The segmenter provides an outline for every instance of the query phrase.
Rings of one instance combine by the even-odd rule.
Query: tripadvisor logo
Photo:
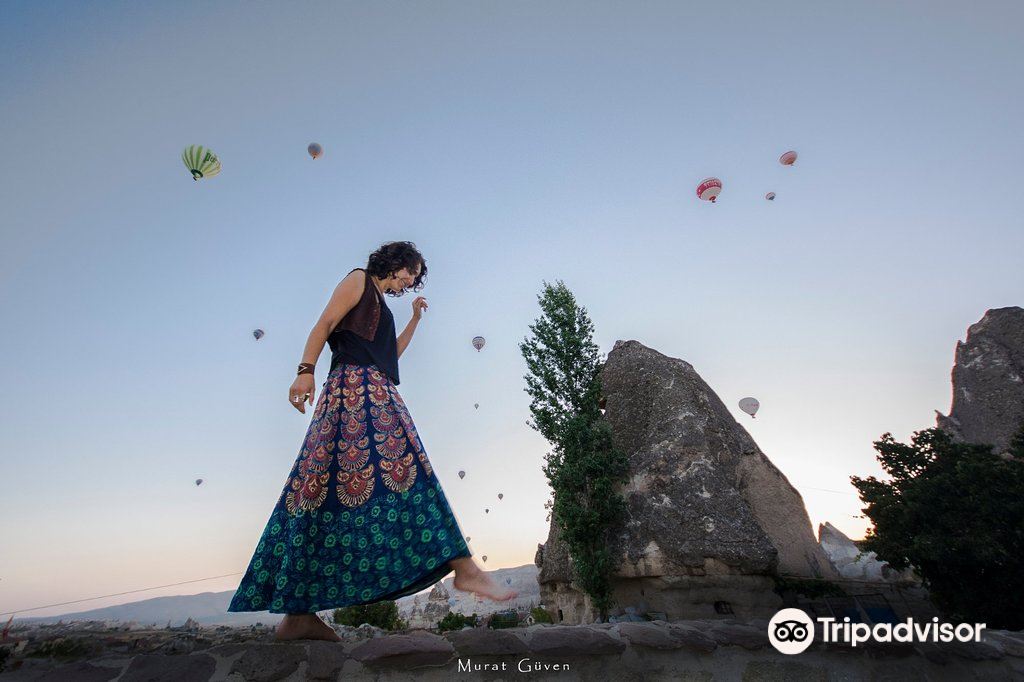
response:
[[[814,636],[814,624],[809,615],[800,609],[790,608],[779,610],[770,620],[768,634],[770,643],[780,652],[789,655],[802,653],[812,643]]]
[[[910,618],[900,623],[878,623],[873,625],[851,622],[848,616],[841,623],[834,618],[819,617],[823,642],[846,643],[853,647],[870,640],[877,642],[951,642],[955,640],[960,642],[981,641],[981,632],[987,624],[953,623],[940,623],[936,617],[929,622],[919,623]],[[769,640],[776,650],[786,655],[798,654],[807,649],[813,641],[815,633],[814,622],[803,610],[788,607],[777,612],[769,622]]]

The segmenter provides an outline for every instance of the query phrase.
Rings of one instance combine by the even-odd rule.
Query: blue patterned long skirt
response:
[[[228,610],[280,613],[310,613],[332,608],[396,599],[428,588],[452,571],[449,560],[472,555],[424,449],[408,411],[394,384],[375,366],[343,364],[328,374],[302,447]]]

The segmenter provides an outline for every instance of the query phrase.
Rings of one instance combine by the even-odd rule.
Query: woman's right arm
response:
[[[322,351],[327,339],[346,314],[355,307],[362,295],[365,285],[365,274],[358,269],[347,275],[337,286],[320,317],[309,334],[302,358],[301,363],[315,364]],[[307,398],[311,406],[314,400],[314,379],[312,374],[303,374],[296,377],[289,391],[289,402],[301,412],[305,413],[304,406],[305,400],[293,401],[296,396]]]

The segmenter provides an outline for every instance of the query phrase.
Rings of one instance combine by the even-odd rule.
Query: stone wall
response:
[[[802,680],[1010,680],[1024,677],[1024,633],[985,632],[983,642],[966,644],[871,644],[856,647],[815,641],[807,651],[790,657],[776,652],[767,641],[767,622],[714,621],[654,622],[579,626],[538,625],[507,630],[469,629],[439,635],[425,631],[352,638],[342,643],[247,641],[217,643],[201,636],[177,647],[178,653],[168,653],[167,641],[154,650],[105,650],[99,638],[91,655],[64,662],[28,656],[46,643],[36,640],[9,658],[0,682],[282,682],[356,680],[389,680],[526,679],[542,678],[601,680]]]

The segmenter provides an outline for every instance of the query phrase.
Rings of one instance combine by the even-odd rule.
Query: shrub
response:
[[[350,606],[336,609],[333,614],[334,623],[356,627],[366,623],[387,630],[397,630],[407,627],[407,623],[399,617],[397,603],[393,601],[384,601],[375,603]]]
[[[517,627],[519,623],[518,614],[514,611],[503,611],[492,614],[487,623],[487,627],[493,629],[504,629]]]
[[[550,613],[546,610],[540,607],[534,607],[531,611],[531,615],[533,616],[535,623],[554,623]]]
[[[449,611],[444,618],[437,623],[438,630],[442,632],[461,629],[467,625],[473,627],[477,625],[478,616],[474,613],[468,616],[462,614]]]

